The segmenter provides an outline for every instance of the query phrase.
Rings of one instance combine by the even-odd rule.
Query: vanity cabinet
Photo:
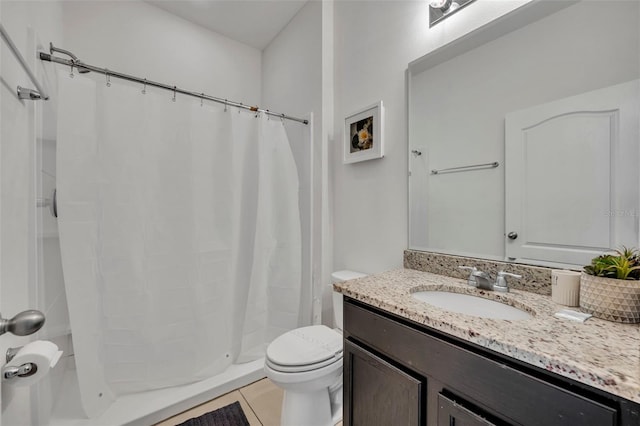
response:
[[[437,420],[437,426],[491,426],[495,424],[486,419],[443,395],[439,393],[438,397]]]
[[[344,360],[344,426],[424,425],[435,426],[517,425],[532,426],[640,426],[640,405],[548,372],[370,306],[345,297],[344,312],[345,353]]]
[[[350,416],[353,420],[351,425],[394,425],[398,424],[415,425],[423,424],[423,417],[421,413],[421,401],[423,400],[424,382],[421,378],[415,377],[368,351],[346,340],[345,344],[344,361],[349,374],[351,395]]]

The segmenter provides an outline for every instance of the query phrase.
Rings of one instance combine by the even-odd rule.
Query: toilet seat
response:
[[[282,372],[299,373],[319,369],[342,360],[343,352],[342,336],[334,330],[322,325],[315,325],[292,330],[276,338],[267,348],[266,359],[267,365],[274,370]]]
[[[335,358],[328,359],[324,361],[313,364],[297,365],[281,365],[274,362],[267,358],[266,363],[269,367],[276,371],[279,371],[283,373],[303,373],[309,371],[317,370],[338,362],[342,361],[342,353],[340,356]]]
[[[293,366],[283,366],[273,362],[267,358],[265,363],[273,370],[285,373],[299,373],[311,371],[323,368],[330,365],[342,361],[342,354],[337,358],[333,358],[319,363],[303,365]]]

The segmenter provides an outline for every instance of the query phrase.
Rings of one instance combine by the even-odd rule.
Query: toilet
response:
[[[294,329],[279,336],[267,348],[264,367],[266,375],[274,384],[284,390],[281,419],[281,426],[331,426],[342,420],[342,377],[343,355],[342,327],[343,325],[342,294],[333,291],[332,296],[334,314],[335,330],[323,325],[316,325]],[[332,274],[332,284],[366,276],[366,274],[352,271],[339,271]]]

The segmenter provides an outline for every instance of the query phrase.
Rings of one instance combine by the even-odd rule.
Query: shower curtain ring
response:
[[[146,90],[147,80],[145,77],[144,81],[143,88],[141,92],[142,94],[146,94]]]
[[[239,115],[243,106],[243,103],[240,103],[240,107],[238,109],[238,113]]]
[[[205,93],[201,93],[201,102],[200,106],[202,107],[203,106],[204,94]]]
[[[228,102],[226,98],[224,101],[224,112],[227,112],[227,106],[228,106],[227,102]]]
[[[268,109],[267,109],[265,114],[267,118],[268,121],[270,121],[270,113]]]
[[[174,86],[173,91],[173,96],[172,101],[175,102],[176,102],[176,86]]]
[[[70,72],[69,76],[70,78],[74,78],[74,76],[73,69],[74,65],[72,61],[70,68]]]
[[[107,87],[111,87],[110,77],[109,70],[105,68],[106,81],[106,85]]]

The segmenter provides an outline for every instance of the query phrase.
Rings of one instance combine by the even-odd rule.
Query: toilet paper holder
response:
[[[0,314],[0,335],[9,332],[15,335],[20,336],[30,335],[38,331],[43,325],[45,321],[45,317],[40,311],[32,310],[28,310],[18,314],[10,319],[4,319]],[[36,373],[38,369],[37,365],[29,362],[16,366],[2,366],[2,378],[8,380],[17,377],[28,377]],[[9,348],[6,353],[6,362],[9,363],[17,354],[21,347]]]
[[[7,380],[12,379],[16,377],[29,377],[37,372],[37,365],[33,363],[26,363],[19,366],[11,366],[2,368],[2,377]],[[6,356],[6,363],[10,362],[16,355],[22,347],[16,347],[7,349]]]
[[[17,354],[22,347],[23,346],[20,347],[8,348],[6,352],[6,356],[5,359],[8,364]]]
[[[2,372],[3,378],[8,380],[12,379],[16,377],[29,377],[37,372],[37,365],[33,363],[26,363],[18,366],[3,367]]]

